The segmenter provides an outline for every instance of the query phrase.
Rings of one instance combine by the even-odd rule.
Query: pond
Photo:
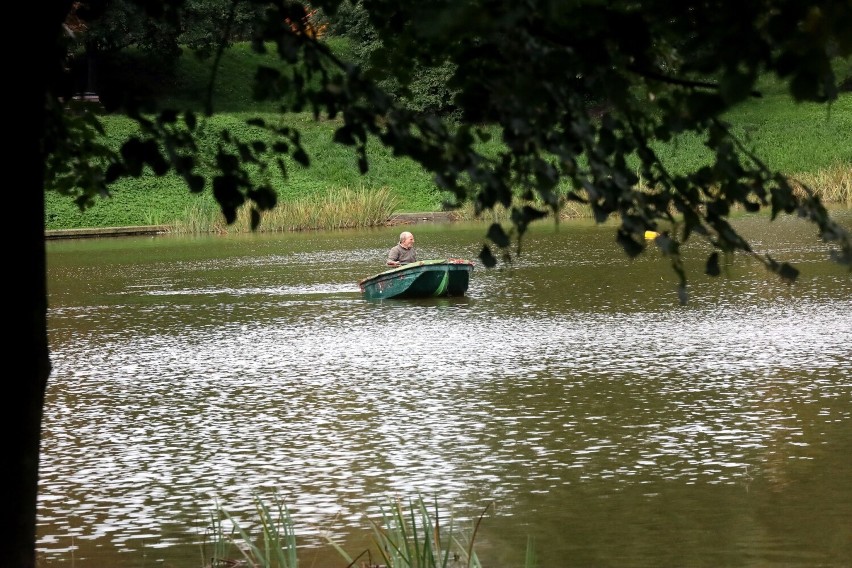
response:
[[[752,258],[738,254],[717,279],[702,274],[706,245],[691,241],[685,246],[690,296],[687,305],[678,304],[675,273],[654,249],[632,261],[615,245],[613,227],[580,222],[535,226],[514,261],[489,270],[477,263],[465,298],[372,301],[362,300],[357,281],[385,269],[384,258],[401,228],[293,234],[188,237],[168,236],[51,241],[48,245],[49,337],[53,369],[46,400],[38,506],[38,561],[40,566],[112,567],[173,566],[200,568],[214,510],[220,506],[247,528],[257,528],[255,499],[286,504],[301,542],[300,565],[347,566],[325,539],[341,541],[353,558],[369,545],[370,527],[390,502],[424,497],[466,530],[485,511],[474,546],[486,568],[522,568],[528,539],[534,541],[539,566],[849,566],[852,555],[852,274],[830,262],[813,229],[798,219],[742,219],[736,223],[759,251],[792,262],[803,272],[795,285],[783,284]],[[414,225],[419,258],[477,258],[485,228],[478,224]]]

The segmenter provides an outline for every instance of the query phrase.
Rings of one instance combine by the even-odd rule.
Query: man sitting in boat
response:
[[[391,248],[388,254],[387,263],[388,266],[399,266],[411,263],[416,262],[416,253],[414,247],[415,240],[413,234],[407,231],[403,231],[400,235],[398,244]]]

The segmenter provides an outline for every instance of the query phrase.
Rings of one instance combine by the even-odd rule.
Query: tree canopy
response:
[[[838,97],[838,78],[833,74],[832,59],[851,55],[849,6],[832,2],[782,2],[742,7],[723,2],[667,3],[556,1],[394,2],[360,0],[356,14],[369,20],[369,35],[361,24],[356,33],[374,38],[366,66],[339,60],[309,29],[309,8],[299,3],[260,3],[266,10],[250,27],[245,21],[245,3],[236,2],[224,29],[242,13],[239,30],[252,29],[256,50],[276,49],[282,65],[257,69],[255,97],[279,102],[282,113],[310,109],[318,116],[343,117],[334,141],[353,147],[363,171],[369,167],[365,145],[375,139],[432,171],[437,186],[455,196],[453,206],[470,199],[481,212],[497,206],[514,207],[512,229],[492,225],[481,258],[489,267],[497,263],[494,246],[505,254],[531,223],[570,199],[591,205],[596,221],[618,218],[617,239],[629,256],[645,249],[644,230],[661,231],[655,242],[681,277],[681,298],[685,301],[687,280],[678,254],[683,243],[698,234],[716,249],[707,260],[706,273],[719,274],[719,253],[752,250],[727,221],[733,208],[798,214],[815,222],[822,239],[835,245],[837,260],[851,265],[850,236],[830,220],[822,204],[811,195],[797,196],[783,173],[770,171],[720,117],[743,99],[760,96],[756,81],[767,72],[786,79],[793,99],[829,103]],[[281,140],[272,145],[227,136],[218,160],[221,171],[209,184],[195,174],[193,135],[197,117],[170,109],[153,119],[135,114],[146,129],[146,138],[129,140],[120,156],[104,156],[105,174],[95,193],[106,193],[108,184],[119,176],[137,175],[145,164],[159,174],[174,166],[196,192],[211,186],[228,220],[246,203],[259,215],[276,203],[274,187],[254,187],[245,165],[265,167],[283,151],[305,165],[311,160],[296,130],[255,120]],[[668,141],[687,131],[702,135],[714,161],[687,173],[671,173],[653,149],[654,141]],[[445,79],[453,121],[402,103],[400,96],[430,68]],[[184,29],[181,19],[197,19],[198,3],[161,3],[161,13],[174,29]],[[496,156],[478,150],[489,135],[481,125],[497,126],[502,149]],[[795,280],[797,269],[766,256],[760,260],[784,279]],[[68,186],[92,194],[86,183],[95,173],[87,171],[64,181]],[[313,4],[333,15],[341,3],[331,0]],[[393,96],[378,86],[390,79],[397,88]],[[130,98],[126,111],[136,113]],[[211,87],[210,113],[215,107]],[[222,34],[223,48],[230,38]]]
[[[10,511],[14,529],[9,534],[17,566],[33,566],[39,441],[43,400],[51,365],[47,347],[44,188],[58,189],[84,206],[121,177],[139,176],[147,168],[159,175],[173,170],[183,176],[191,192],[213,191],[227,221],[235,220],[238,208],[251,207],[255,227],[276,203],[276,188],[254,183],[249,171],[283,165],[282,154],[309,166],[311,158],[296,129],[286,124],[287,112],[306,111],[338,121],[334,142],[352,147],[362,171],[368,169],[367,144],[380,143],[422,164],[457,204],[471,199],[479,212],[502,206],[512,209],[511,226],[491,225],[480,258],[488,267],[509,254],[531,223],[571,200],[590,204],[596,220],[617,219],[616,239],[631,257],[645,250],[644,230],[660,231],[654,242],[680,276],[680,298],[686,302],[687,278],[679,252],[689,238],[702,238],[712,245],[705,272],[718,275],[720,255],[738,251],[752,254],[783,279],[794,280],[798,270],[784,262],[756,254],[728,220],[733,209],[798,215],[811,220],[837,261],[852,268],[852,239],[808,188],[798,194],[784,173],[770,170],[729,128],[724,113],[749,97],[758,97],[758,78],[769,73],[786,80],[792,99],[830,104],[840,95],[832,61],[852,57],[852,3],[827,0],[770,0],[764,3],[567,0],[360,0],[357,4],[374,40],[364,65],[339,59],[311,29],[310,13],[317,8],[334,21],[341,0],[315,0],[310,7],[289,1],[90,0],[79,7],[87,25],[114,40],[118,15],[134,12],[134,30],[187,30],[187,18],[208,18],[222,28],[218,37],[204,35],[213,58],[233,40],[232,29],[250,33],[255,49],[275,52],[280,63],[256,69],[254,96],[278,102],[283,121],[250,120],[275,135],[275,143],[239,139],[223,131],[216,159],[218,170],[211,180],[198,174],[195,132],[205,117],[183,109],[156,109],[131,92],[115,98],[114,108],[138,120],[140,131],[115,152],[98,140],[102,126],[96,113],[69,109],[76,88],[68,75],[75,37],[65,24],[77,3],[67,0],[27,9],[36,25],[36,76],[24,86],[25,111],[36,127],[21,134],[26,251],[32,261],[19,285],[27,307],[24,317],[26,370],[14,402],[24,431],[12,450],[13,492],[22,502]],[[654,142],[670,140],[686,131],[701,135],[713,158],[687,173],[672,173],[654,150]],[[405,104],[405,93],[430,69],[444,80],[451,114],[444,116]],[[215,77],[211,77],[205,115],[215,113]],[[482,143],[496,130],[500,151],[482,152]],[[137,34],[139,46],[155,35]],[[396,91],[384,89],[391,79]]]

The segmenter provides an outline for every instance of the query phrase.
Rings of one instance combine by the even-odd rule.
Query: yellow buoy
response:
[[[656,238],[659,234],[658,232],[649,230],[645,230],[644,235],[645,239],[651,240]]]

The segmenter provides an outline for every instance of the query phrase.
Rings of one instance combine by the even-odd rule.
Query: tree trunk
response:
[[[28,87],[24,96],[29,99],[25,104],[28,108],[24,115],[35,120],[26,123],[30,130],[13,141],[22,155],[20,161],[11,161],[9,167],[14,170],[19,194],[13,214],[20,219],[22,261],[11,271],[14,276],[6,281],[12,284],[11,301],[19,307],[12,307],[14,320],[6,332],[14,335],[13,345],[18,345],[6,366],[9,381],[5,395],[8,415],[16,418],[6,430],[10,444],[8,456],[9,471],[6,483],[11,496],[10,516],[12,527],[4,535],[12,540],[4,548],[13,558],[12,566],[26,568],[35,566],[35,543],[39,456],[44,397],[50,370],[47,335],[47,301],[44,208],[44,163],[39,126],[44,123],[44,90],[40,94]]]
[[[44,399],[51,368],[48,347],[47,322],[47,285],[45,237],[45,161],[52,132],[45,103],[62,73],[64,51],[60,42],[62,26],[71,2],[64,1],[51,3],[29,2],[19,8],[24,12],[19,21],[31,23],[20,49],[26,52],[10,59],[16,60],[14,88],[7,98],[7,112],[20,116],[12,123],[19,124],[6,137],[13,147],[12,156],[7,162],[6,191],[7,215],[19,220],[10,238],[23,255],[9,276],[12,321],[6,332],[13,334],[12,349],[6,364],[6,415],[12,419],[6,430],[9,441],[3,462],[8,465],[5,485],[9,494],[3,531],[5,564],[18,568],[33,568],[36,563],[36,529],[39,459]]]

